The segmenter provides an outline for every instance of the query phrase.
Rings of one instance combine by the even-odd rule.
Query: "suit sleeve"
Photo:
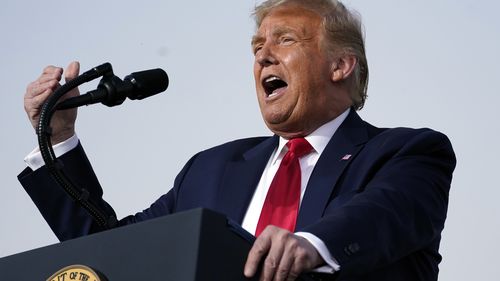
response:
[[[103,230],[81,206],[67,195],[63,189],[54,181],[45,166],[33,171],[28,167],[18,176],[18,179],[37,207],[59,240],[62,241],[101,231]],[[103,190],[80,143],[76,148],[63,155],[59,158],[62,162],[64,166],[64,173],[79,187],[83,187],[89,191],[90,199],[109,215],[115,216],[115,213],[111,206],[103,199]],[[168,214],[174,210],[175,204],[176,188],[174,188],[166,194],[162,196],[147,209],[134,215],[129,216],[119,221],[118,226],[137,222]],[[178,184],[182,180],[184,172],[188,169],[190,161],[177,177],[175,183]]]
[[[456,161],[450,142],[444,135],[430,130],[426,130],[403,142],[397,138],[384,140],[374,150],[376,155],[381,155],[374,163],[373,169],[366,175],[360,175],[368,178],[365,184],[357,189],[356,193],[348,202],[325,215],[320,221],[307,227],[302,231],[311,232],[322,240],[340,264],[342,272],[346,274],[364,274],[393,263],[410,254],[425,248],[439,238],[446,218],[449,190],[453,171]],[[386,153],[380,153],[380,151],[391,151]]]

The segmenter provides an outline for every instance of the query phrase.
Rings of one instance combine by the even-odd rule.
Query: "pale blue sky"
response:
[[[235,1],[49,1],[3,0],[0,10],[0,83],[3,87],[3,101],[0,105],[1,130],[0,163],[0,223],[0,257],[58,242],[15,176],[24,168],[23,158],[36,144],[36,138],[23,110],[22,99],[27,83],[35,79],[46,64],[65,66],[73,59],[80,60],[83,71],[107,61],[112,62],[116,74],[121,77],[138,70],[161,67],[169,73],[171,83],[167,92],[140,102],[127,101],[122,107],[110,108],[98,105],[79,110],[77,130],[105,190],[105,197],[114,207],[120,217],[143,209],[171,187],[174,177],[189,157],[198,151],[236,138],[270,134],[261,119],[254,92],[252,69],[253,58],[249,44],[254,28],[250,13],[255,4],[255,0]],[[498,104],[500,95],[497,85],[500,78],[500,31],[499,2],[491,0],[440,0],[430,1],[388,0],[373,1],[351,0],[344,2],[361,13],[366,30],[366,44],[370,71],[369,98],[360,116],[378,127],[431,127],[448,135],[454,146],[458,160],[451,191],[448,218],[441,245],[443,257],[440,280],[494,280],[500,275],[497,256],[500,251],[500,208],[497,202],[500,195],[497,181],[500,135]],[[83,87],[84,92],[93,89],[96,82]]]

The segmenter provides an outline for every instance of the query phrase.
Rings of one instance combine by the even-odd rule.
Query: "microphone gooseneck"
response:
[[[100,227],[104,229],[112,228],[116,226],[117,220],[114,212],[108,210],[94,202],[91,195],[88,190],[75,184],[63,171],[64,165],[60,159],[57,159],[53,150],[51,140],[52,131],[50,127],[50,122],[55,111],[61,109],[67,109],[84,105],[100,102],[108,106],[113,106],[121,104],[128,97],[131,99],[142,99],[159,93],[165,90],[168,85],[168,77],[164,70],[156,69],[133,73],[125,78],[123,81],[113,74],[112,67],[110,63],[105,63],[90,70],[71,80],[56,90],[46,101],[43,105],[40,114],[39,122],[36,130],[41,154],[47,168],[54,179],[72,199],[83,207]],[[59,99],[66,93],[82,84],[98,78],[103,77],[100,82],[97,89],[84,95],[68,99],[58,104]]]

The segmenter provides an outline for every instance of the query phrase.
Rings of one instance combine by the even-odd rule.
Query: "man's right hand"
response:
[[[52,66],[46,66],[39,78],[28,85],[24,98],[24,108],[35,131],[37,127],[42,106],[47,99],[55,90],[61,86],[59,83],[63,74],[63,68]],[[77,113],[77,109],[59,110],[53,116],[51,121],[52,135],[51,140],[53,145],[62,142],[66,140],[75,134],[75,124]],[[68,81],[78,76],[80,66],[77,61],[70,63],[64,72],[65,80]],[[79,90],[75,88],[62,97],[59,101],[79,95]]]

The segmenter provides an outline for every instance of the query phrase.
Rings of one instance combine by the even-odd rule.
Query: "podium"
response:
[[[44,281],[64,267],[77,264],[87,266],[99,273],[108,281],[146,280],[151,281],[221,281],[258,280],[258,278],[250,279],[244,277],[243,270],[246,259],[254,237],[218,213],[204,209],[192,210],[98,233],[6,257],[0,259],[0,275],[3,280],[30,281]],[[308,276],[302,276],[300,280],[313,280]],[[60,278],[55,280],[62,281],[73,280]]]
[[[155,281],[236,280],[249,280],[243,276],[244,263],[251,245],[244,236],[244,232],[238,233],[237,226],[232,225],[224,216],[205,209],[197,209],[109,230],[0,259],[0,274],[4,280],[29,281],[47,280],[50,276],[66,266],[77,264],[85,265],[103,274],[108,281],[147,280]]]

